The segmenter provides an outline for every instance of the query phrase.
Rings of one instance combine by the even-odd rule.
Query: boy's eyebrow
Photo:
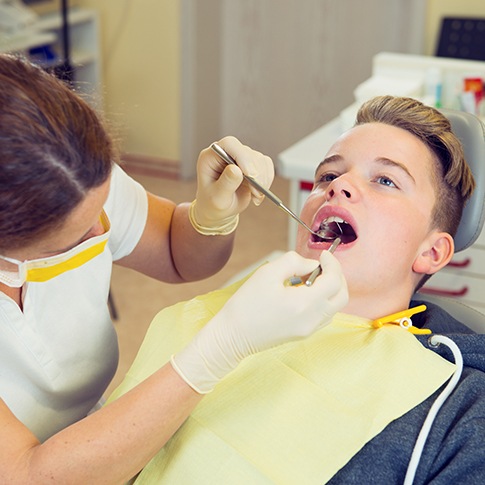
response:
[[[315,171],[315,175],[317,174],[321,167],[330,162],[342,160],[342,158],[340,155],[336,154],[325,158],[324,160],[319,163]]]
[[[416,183],[415,179],[414,178],[408,169],[405,165],[397,161],[395,161],[385,157],[380,158],[376,159],[376,161],[384,165],[389,166],[393,166],[398,168],[405,172],[410,179],[415,183]]]
[[[384,157],[381,157],[374,160],[383,165],[396,167],[400,169],[410,178],[415,184],[416,182],[414,178],[408,169],[405,165],[397,161]],[[336,154],[330,156],[326,158],[321,162],[320,162],[315,171],[315,175],[317,174],[321,167],[328,163],[343,160],[342,156]]]

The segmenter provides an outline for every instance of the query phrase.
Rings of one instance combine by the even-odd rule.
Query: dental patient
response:
[[[221,308],[229,308],[240,318],[246,310],[231,305],[231,295],[238,289],[244,291],[244,281],[167,309],[157,314],[131,370],[110,399],[115,400],[170,360],[175,370],[198,392],[208,394],[164,448],[160,450],[136,478],[136,483],[261,485],[274,484],[399,484],[406,483],[425,484],[485,483],[485,336],[476,334],[435,305],[427,304],[427,310],[411,297],[422,284],[450,261],[454,252],[454,238],[466,202],[474,188],[473,177],[447,119],[439,112],[412,99],[383,96],[367,101],[359,111],[355,126],[337,139],[316,169],[313,189],[300,215],[314,231],[328,225],[343,239],[332,256],[328,251],[332,241],[321,239],[299,227],[296,252],[318,263],[321,252],[332,265],[339,261],[348,286],[349,300],[342,312],[322,316],[322,321],[332,321],[308,338],[286,343],[249,357],[219,383],[218,376],[208,375],[203,387],[191,385],[192,366],[186,355],[193,355],[194,347],[204,353],[204,339],[191,339]],[[429,410],[456,371],[455,356],[447,345],[429,341],[429,332],[447,336],[459,347],[465,363],[459,382],[436,415],[421,455],[410,459]],[[403,321],[406,325],[400,325],[395,314],[410,309]],[[280,291],[288,292],[305,289],[289,285]],[[257,278],[271,263],[257,270],[250,278]],[[278,304],[273,295],[268,294],[267,304]],[[281,257],[293,258],[291,252]]]

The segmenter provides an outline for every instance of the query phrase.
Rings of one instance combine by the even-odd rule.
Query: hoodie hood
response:
[[[435,334],[445,335],[454,341],[459,348],[462,354],[465,366],[470,367],[485,372],[485,334],[478,334],[454,318],[439,306],[428,302],[424,302],[413,300],[410,306],[413,307],[422,304],[426,305],[427,309],[424,313],[418,314],[413,317],[413,325],[422,328],[430,329]],[[428,340],[428,336],[417,336],[418,340],[427,348],[432,350],[451,362],[454,362],[454,358],[450,349],[444,345],[441,345],[436,348],[430,347]]]

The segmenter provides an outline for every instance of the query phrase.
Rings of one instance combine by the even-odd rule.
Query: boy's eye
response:
[[[333,173],[324,173],[320,175],[317,180],[317,183],[328,183],[332,181],[338,177],[338,175]]]
[[[391,187],[397,187],[395,183],[389,178],[385,176],[381,176],[376,179],[376,180],[379,184]]]

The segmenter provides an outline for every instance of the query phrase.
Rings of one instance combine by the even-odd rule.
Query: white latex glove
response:
[[[294,252],[287,253],[278,259],[259,268],[226,303],[221,309],[181,352],[172,357],[172,366],[188,384],[199,393],[208,393],[228,373],[234,369],[245,357],[288,341],[309,336],[318,329],[330,322],[334,315],[346,305],[348,300],[347,286],[338,260],[327,251],[321,253],[322,274],[317,278],[312,286],[285,286],[284,281],[295,274],[304,276],[316,268],[317,261],[304,258]]]
[[[205,149],[200,153],[197,164],[197,189],[196,198],[191,209],[191,222],[195,229],[204,234],[227,234],[233,231],[237,225],[238,215],[247,208],[251,200],[257,205],[261,203],[264,197],[261,193],[244,181],[243,173],[254,178],[265,188],[269,188],[274,178],[274,167],[271,159],[243,144],[234,137],[225,137],[217,143],[237,161],[237,166],[227,164],[210,148]]]

